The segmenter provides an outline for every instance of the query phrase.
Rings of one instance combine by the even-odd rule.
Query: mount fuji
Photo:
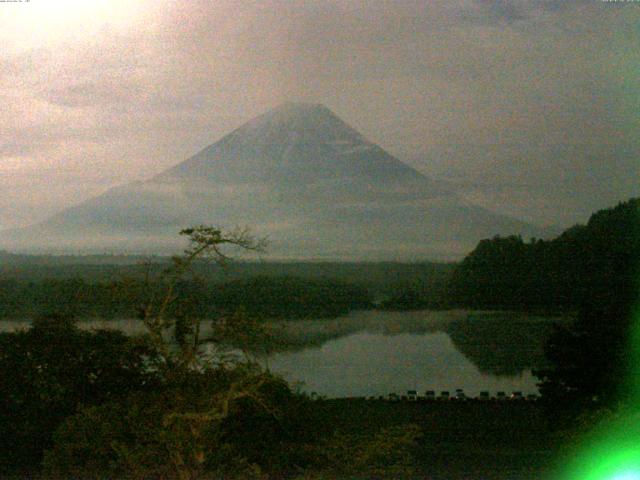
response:
[[[247,226],[258,236],[269,236],[268,256],[281,259],[386,260],[456,259],[469,252],[480,239],[500,234],[520,234],[524,236],[545,236],[541,229],[513,218],[496,214],[465,201],[451,191],[397,159],[367,139],[321,104],[287,103],[253,119],[185,161],[151,179],[113,188],[105,193],[66,210],[37,225],[15,230],[0,232],[0,247],[20,251],[56,252],[174,253],[183,246],[177,232],[183,228],[201,223],[224,227]]]

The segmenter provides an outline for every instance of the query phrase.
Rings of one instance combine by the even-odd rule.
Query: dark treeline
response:
[[[220,285],[214,292],[211,304],[224,311],[231,312],[243,307],[250,314],[272,318],[304,318],[335,317],[356,309],[371,308],[371,298],[365,290],[354,285],[338,281],[300,279],[295,277],[266,277],[262,276],[244,280],[237,280]]]
[[[559,310],[577,310],[599,285],[622,286],[633,280],[621,274],[633,259],[637,246],[630,220],[637,212],[638,200],[631,200],[616,207],[595,213],[586,225],[575,225],[553,240],[533,239],[525,242],[520,236],[499,237],[483,240],[460,264],[413,263],[255,262],[235,263],[225,270],[216,265],[195,264],[194,268],[205,286],[200,285],[198,294],[205,315],[238,307],[246,308],[254,313],[274,318],[333,317],[352,310],[376,305],[380,308],[400,310],[460,307],[490,309]],[[158,274],[170,261],[159,256],[146,265],[133,257],[36,257],[11,255],[3,252],[0,256],[0,318],[16,318],[54,311],[73,312],[75,316],[113,318],[131,315],[132,299],[122,296],[117,287],[123,277],[139,282],[148,270]]]
[[[397,262],[330,262],[326,261],[290,262],[265,261],[248,262],[236,261],[223,267],[198,260],[194,266],[194,271],[205,280],[216,283],[259,276],[274,277],[288,276],[309,279],[334,279],[358,285],[377,295],[384,296],[411,284],[421,284],[431,277],[443,277],[451,272],[456,264],[450,263],[416,262],[409,263]],[[55,279],[79,279],[89,282],[107,282],[125,277],[143,277],[151,267],[152,273],[158,273],[170,264],[171,259],[167,257],[98,257],[99,261],[93,257],[75,256],[64,257],[48,256],[15,255],[0,251],[0,279],[17,279],[34,282]]]
[[[451,308],[452,304],[449,299],[448,288],[453,269],[440,271],[433,275],[421,279],[404,282],[396,286],[390,294],[379,303],[378,309],[401,311],[408,310],[443,309]]]
[[[556,405],[563,404],[575,411],[600,405],[636,404],[640,389],[637,372],[637,311],[640,301],[640,199],[635,199],[593,215],[579,237],[575,239],[581,267],[575,274],[583,276],[576,286],[576,298],[580,302],[578,315],[573,325],[565,328],[558,327],[547,343],[546,352],[552,366],[537,373],[541,381],[541,392]],[[564,418],[572,418],[564,412]]]
[[[278,319],[283,318],[316,318],[335,317],[356,309],[371,308],[372,302],[369,293],[364,289],[342,281],[325,279],[307,279],[292,277],[259,276],[219,283],[184,281],[177,285],[179,298],[190,298],[192,312],[203,318],[212,318],[224,313],[232,313],[239,309],[258,317]],[[130,318],[138,316],[138,309],[147,294],[147,288],[141,279],[130,279],[121,281],[92,283],[79,279],[54,279],[31,282],[7,279],[0,281],[0,319],[32,318],[42,314],[63,313],[78,318]]]
[[[234,262],[225,268],[197,261],[193,268],[199,282],[184,282],[181,287],[187,290],[196,289],[202,316],[216,315],[221,309],[226,311],[241,307],[257,315],[274,318],[334,317],[355,309],[370,308],[401,292],[415,291],[426,292],[420,298],[430,297],[430,306],[438,303],[443,286],[453,270],[454,264],[382,262],[376,263],[290,262]],[[134,294],[144,295],[142,286],[149,275],[157,276],[170,264],[169,258],[154,257],[144,262],[132,257],[113,257],[121,263],[108,264],[109,256],[92,262],[92,257],[75,257],[23,256],[0,253],[0,318],[27,318],[54,312],[70,313],[77,318],[121,318],[134,316],[137,303]]]
[[[592,215],[587,224],[574,226],[555,239],[547,241],[536,239],[526,242],[517,236],[499,237],[481,241],[473,252],[458,265],[453,274],[448,289],[448,299],[451,304],[477,308],[538,309],[577,309],[604,286],[609,292],[618,292],[635,281],[634,270],[628,267],[637,261],[640,246],[638,242],[638,211],[640,207],[640,199],[634,199],[610,209],[600,211]]]

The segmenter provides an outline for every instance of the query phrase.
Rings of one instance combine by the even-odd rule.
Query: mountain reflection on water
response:
[[[332,397],[378,395],[415,389],[451,390],[462,387],[471,396],[482,390],[537,392],[537,380],[530,371],[544,365],[544,343],[554,324],[567,322],[568,318],[508,312],[451,311],[416,311],[408,312],[358,311],[336,319],[280,321],[269,324],[276,341],[270,345],[260,345],[260,352],[255,352],[256,357],[273,371],[282,375],[290,382],[302,382],[304,390]],[[82,328],[117,328],[131,335],[144,333],[144,326],[137,320],[81,321]],[[28,322],[0,322],[0,331],[27,327]],[[210,322],[203,322],[202,334],[205,339],[211,330]]]
[[[554,322],[544,317],[533,317],[521,314],[492,313],[494,314],[469,314],[466,318],[449,323],[446,328],[446,332],[451,339],[456,349],[474,364],[481,372],[497,376],[512,376],[519,375],[524,371],[545,366],[544,344],[552,330]]]
[[[328,342],[360,333],[386,336],[403,335],[424,335],[444,333],[450,338],[454,347],[482,373],[497,376],[517,376],[526,371],[544,366],[544,343],[555,323],[562,323],[568,320],[563,317],[542,316],[512,312],[475,312],[453,310],[447,311],[382,312],[378,311],[355,312],[347,316],[331,320],[312,320],[277,322],[274,326],[283,342],[271,349],[270,353],[300,351],[315,347],[320,348]]]

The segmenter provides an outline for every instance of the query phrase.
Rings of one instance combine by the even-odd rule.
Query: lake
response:
[[[478,312],[454,310],[401,312],[361,311],[331,320],[305,320],[274,322],[274,327],[284,338],[286,346],[277,352],[259,357],[260,362],[304,391],[328,397],[369,396],[387,395],[392,392],[402,394],[414,389],[423,394],[425,390],[448,390],[463,389],[467,395],[476,396],[481,390],[532,393],[537,393],[536,378],[532,376],[531,370],[544,365],[543,346],[553,324],[568,321],[564,318],[505,312]],[[82,321],[83,328],[118,328],[130,334],[144,333],[144,326],[137,320]],[[1,321],[0,330],[7,331],[29,327],[27,322]]]

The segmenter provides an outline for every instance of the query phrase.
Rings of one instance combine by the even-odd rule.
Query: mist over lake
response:
[[[566,318],[510,312],[479,312],[452,310],[400,312],[360,311],[331,320],[302,320],[271,322],[272,329],[283,339],[276,351],[256,356],[261,363],[305,392],[332,398],[387,395],[392,392],[403,394],[408,390],[447,390],[464,389],[466,394],[476,396],[481,390],[513,392],[537,393],[536,379],[530,371],[543,365],[543,344],[553,324],[566,322]],[[138,319],[80,321],[80,326],[87,329],[108,328],[118,329],[132,335],[145,333],[144,325]],[[5,331],[28,327],[28,322],[5,321],[0,323],[0,330]],[[204,321],[202,333],[205,338],[210,329],[209,322]]]

